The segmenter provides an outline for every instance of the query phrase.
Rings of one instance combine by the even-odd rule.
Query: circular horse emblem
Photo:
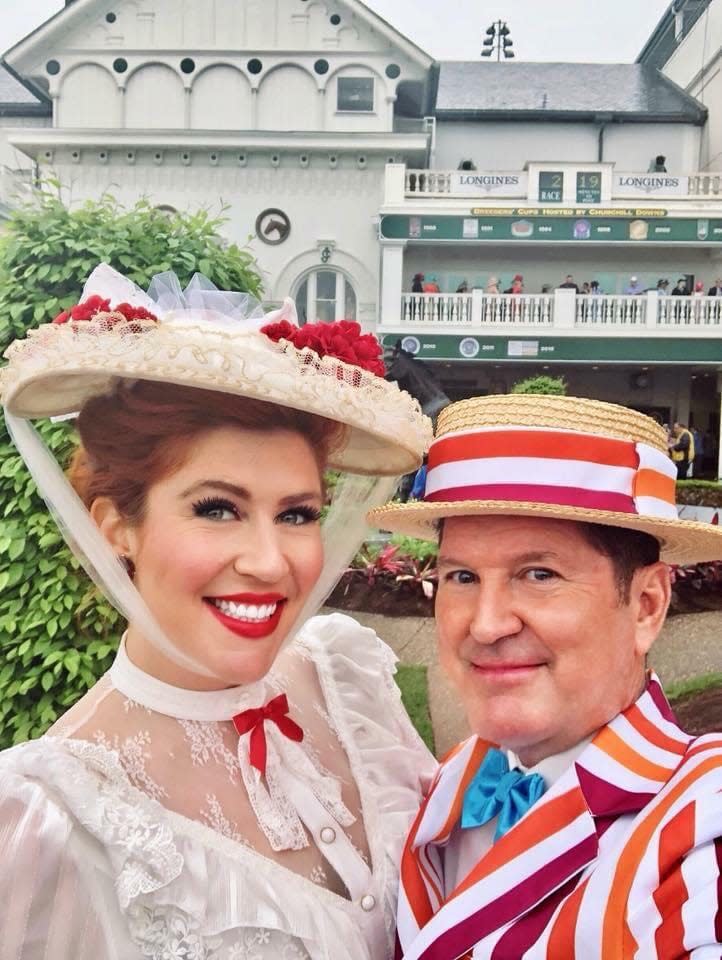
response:
[[[277,208],[268,208],[259,214],[255,223],[256,234],[261,241],[270,245],[277,245],[282,243],[288,238],[291,228],[291,221],[285,212]]]

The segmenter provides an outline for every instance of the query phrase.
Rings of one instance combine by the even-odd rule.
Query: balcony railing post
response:
[[[554,327],[561,328],[573,328],[575,325],[576,313],[576,295],[574,289],[558,289],[554,290]]]
[[[472,289],[471,302],[471,325],[474,327],[481,327],[482,323],[483,297],[483,290],[476,288]]]
[[[395,204],[402,203],[404,199],[406,188],[406,169],[404,164],[386,164],[385,171],[385,204]]]
[[[660,296],[656,291],[652,290],[646,292],[646,314],[645,323],[647,327],[656,327],[658,324],[658,317]]]

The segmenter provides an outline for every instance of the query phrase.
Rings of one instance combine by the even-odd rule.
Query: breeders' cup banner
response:
[[[459,171],[450,174],[450,193],[458,195],[480,196],[484,195],[504,197],[527,197],[527,191],[528,177],[526,172],[513,173],[493,172]]]
[[[668,197],[687,196],[689,189],[689,176],[676,176],[663,173],[650,173],[646,174],[634,173],[614,173],[613,178],[613,197],[635,197],[648,196],[652,194],[656,197],[664,196]]]

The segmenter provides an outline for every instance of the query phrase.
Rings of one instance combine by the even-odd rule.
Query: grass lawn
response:
[[[695,677],[689,680],[679,682],[665,687],[665,692],[667,697],[672,703],[676,700],[693,694],[700,693],[709,689],[717,687],[722,687],[722,673],[711,673]]]
[[[397,665],[396,681],[400,689],[403,703],[416,729],[428,747],[431,752],[435,754],[435,747],[428,702],[428,690],[427,667],[420,665]]]

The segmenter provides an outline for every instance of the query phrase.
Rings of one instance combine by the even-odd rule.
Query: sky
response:
[[[477,59],[480,53],[482,36],[486,28],[497,19],[505,19],[510,29],[517,60],[633,62],[671,0],[366,0],[367,4],[436,59]],[[0,51],[6,50],[62,7],[64,0],[24,0],[23,4],[10,0],[0,0]]]

